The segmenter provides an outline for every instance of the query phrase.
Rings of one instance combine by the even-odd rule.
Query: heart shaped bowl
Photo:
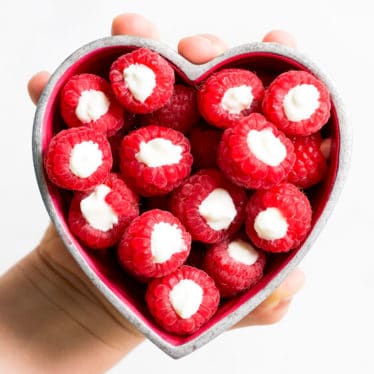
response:
[[[295,50],[278,44],[268,43],[255,43],[243,45],[229,50],[222,55],[203,65],[193,65],[167,46],[157,42],[136,37],[124,36],[114,36],[92,42],[77,50],[60,65],[51,77],[40,98],[34,121],[32,145],[35,171],[42,197],[51,219],[68,250],[91,281],[123,316],[128,320],[142,333],[171,357],[178,358],[189,354],[235,324],[263,301],[297,265],[309,250],[322,229],[325,225],[342,189],[343,183],[347,173],[350,156],[351,142],[350,131],[345,119],[341,102],[334,87],[326,76],[312,61]],[[111,63],[119,56],[140,47],[145,47],[157,52],[169,61],[175,71],[177,79],[189,85],[197,85],[212,73],[220,69],[230,67],[242,67],[256,72],[266,84],[279,74],[290,69],[304,70],[310,72],[323,81],[330,91],[332,103],[331,116],[323,131],[332,141],[331,152],[326,179],[316,187],[312,188],[308,195],[314,212],[311,232],[301,246],[287,253],[271,256],[264,277],[250,290],[236,297],[221,302],[217,312],[202,328],[192,335],[183,337],[174,335],[165,331],[156,324],[147,310],[144,300],[144,287],[123,272],[117,263],[114,250],[94,251],[81,245],[71,233],[66,221],[68,195],[49,182],[45,175],[43,164],[43,156],[53,135],[64,127],[59,111],[58,99],[62,87],[72,75],[83,73],[93,73],[107,78]]]

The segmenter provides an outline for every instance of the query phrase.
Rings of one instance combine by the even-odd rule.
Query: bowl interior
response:
[[[71,241],[76,247],[89,266],[99,278],[146,326],[171,345],[177,346],[186,343],[209,329],[237,308],[245,303],[267,285],[275,276],[281,272],[294,257],[301,247],[284,254],[271,255],[263,278],[253,288],[239,296],[222,301],[216,314],[209,322],[193,335],[186,337],[181,337],[165,332],[156,325],[147,310],[144,301],[145,286],[138,283],[124,273],[117,263],[115,249],[110,249],[103,251],[90,250],[79,243],[70,232],[66,222],[67,209],[71,196],[70,192],[62,191],[47,182],[48,189],[57,218],[65,230],[67,240]],[[41,132],[42,136],[41,141],[42,155],[46,150],[47,146],[54,134],[65,127],[59,112],[59,95],[62,87],[72,75],[83,73],[89,73],[98,74],[107,80],[111,63],[119,56],[136,48],[132,46],[112,46],[100,48],[81,57],[63,72],[50,92],[43,119]],[[249,69],[257,73],[266,86],[279,74],[290,69],[307,70],[305,66],[289,58],[278,54],[265,52],[250,52],[231,57],[220,63],[206,72],[193,82],[176,66],[171,62],[175,69],[177,80],[187,84],[196,85],[213,72],[223,68],[238,67]],[[329,197],[337,174],[340,139],[338,118],[334,104],[332,103],[331,117],[327,125],[323,127],[323,136],[331,138],[332,142],[331,154],[328,165],[328,173],[324,181],[317,186],[305,191],[310,199],[314,213],[313,220],[313,226],[320,216]]]

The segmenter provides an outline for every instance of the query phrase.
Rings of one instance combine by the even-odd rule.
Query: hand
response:
[[[107,370],[144,339],[106,300],[89,281],[65,248],[54,228],[51,224],[38,247],[0,279],[0,349],[10,361],[13,353],[17,350],[17,363],[9,361],[0,362],[0,369],[7,368],[12,372],[24,372],[26,367],[48,372],[75,372],[101,372]],[[238,326],[244,326],[273,323],[279,321],[286,312],[293,296],[301,287],[304,281],[304,274],[299,270],[295,270],[271,296],[240,322]],[[179,42],[178,49],[179,53],[192,62],[198,64],[206,62],[220,54],[227,48],[226,44],[218,38],[208,33],[184,38]],[[157,39],[158,33],[154,25],[143,17],[135,14],[123,14],[114,19],[112,25],[112,35],[125,34]],[[39,72],[29,80],[28,88],[31,99],[36,104],[50,76],[49,72]],[[288,33],[274,30],[265,36],[264,41],[271,41],[295,46],[294,40]]]

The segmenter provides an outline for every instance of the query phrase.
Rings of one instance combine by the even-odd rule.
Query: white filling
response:
[[[86,90],[82,92],[79,98],[78,104],[76,108],[75,113],[79,120],[85,123],[98,120],[102,116],[106,114],[110,106],[110,102],[106,95],[101,91],[94,90]]]
[[[257,159],[270,166],[278,166],[285,158],[287,154],[286,148],[282,142],[275,136],[270,128],[267,128],[259,131],[255,130],[248,131],[247,140],[247,144],[252,153],[254,154]]]
[[[88,140],[90,141],[84,141],[75,145],[72,150],[70,154],[69,167],[72,173],[77,176],[81,178],[86,178],[93,174],[103,162],[103,155],[97,143],[92,142],[94,141]]]
[[[282,214],[279,209],[271,207],[262,211],[257,215],[255,219],[254,226],[255,230],[260,238],[267,240],[275,240],[283,238],[287,234],[288,226],[287,221]]]
[[[294,87],[286,94],[283,100],[283,108],[288,119],[288,120],[297,122],[303,120],[310,118],[311,116],[320,105],[319,99],[320,95],[318,89],[314,85],[306,84],[302,84]]]
[[[249,108],[253,100],[252,87],[244,85],[235,87],[227,89],[222,98],[221,103],[222,107],[230,113],[233,114],[238,114],[243,110]]]
[[[183,239],[181,230],[176,224],[172,225],[165,222],[161,222],[154,225],[151,236],[151,250],[153,257],[153,261],[156,263],[162,263],[170,259],[173,254],[182,251],[186,249],[185,243]]]
[[[162,138],[155,138],[147,142],[141,142],[139,152],[137,152],[135,156],[138,161],[145,163],[149,167],[158,167],[168,165],[177,164],[181,160],[183,151],[182,147],[177,145],[173,144],[170,140]]]
[[[257,261],[259,255],[257,251],[255,250],[251,244],[242,240],[235,240],[230,243],[228,247],[228,252],[230,256],[231,257],[238,262],[242,263],[249,266],[253,264]]]
[[[124,79],[128,88],[134,97],[139,101],[143,103],[152,93],[154,88],[156,87],[156,76],[152,69],[147,66],[140,64],[135,63],[129,66],[123,70]]]
[[[169,297],[171,304],[175,311],[181,318],[185,319],[189,318],[195,314],[198,310],[201,304],[203,297],[203,291],[201,287],[195,282],[191,280],[187,279],[183,279],[173,287],[173,288],[170,292]]]
[[[82,213],[84,217],[91,227],[98,230],[105,232],[113,228],[114,225],[118,223],[118,217],[110,205],[106,203],[105,198],[111,190],[107,185],[102,184],[95,187],[94,191],[88,196],[80,201],[80,208]]]
[[[227,229],[235,218],[237,213],[234,203],[229,193],[225,190],[221,188],[217,188],[212,191],[201,203],[199,207],[199,212],[201,216],[205,219],[209,227],[213,229],[218,231],[223,229]]]

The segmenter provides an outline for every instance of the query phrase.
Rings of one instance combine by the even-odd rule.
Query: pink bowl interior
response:
[[[195,334],[185,337],[177,336],[166,332],[155,324],[147,310],[144,301],[145,286],[138,283],[124,273],[117,263],[115,249],[110,249],[103,251],[93,251],[81,245],[70,232],[66,222],[66,215],[71,193],[57,189],[51,184],[47,185],[57,214],[66,231],[67,237],[72,241],[88,264],[107,287],[147,326],[169,343],[176,346],[187,342],[204,332],[239,306],[246,302],[270,282],[292,259],[297,254],[298,248],[286,254],[271,255],[263,278],[251,289],[242,295],[222,301],[217,312],[213,318]],[[62,87],[72,75],[83,73],[94,73],[108,79],[108,74],[111,63],[119,56],[136,48],[129,46],[114,46],[96,50],[84,56],[66,70],[54,87],[51,92],[43,120],[42,139],[42,152],[44,153],[53,135],[65,126],[59,112],[59,93]],[[177,80],[196,85],[213,72],[219,69],[230,67],[242,67],[256,72],[266,85],[276,76],[282,72],[292,69],[307,70],[306,68],[293,60],[279,55],[262,52],[251,53],[245,54],[233,57],[216,66],[194,82],[189,81],[185,75],[175,67]],[[332,114],[328,123],[323,130],[324,136],[332,138],[332,149],[329,161],[328,173],[323,183],[307,191],[314,211],[313,224],[318,220],[329,197],[336,175],[338,166],[339,140],[339,125],[335,107],[332,102]]]

